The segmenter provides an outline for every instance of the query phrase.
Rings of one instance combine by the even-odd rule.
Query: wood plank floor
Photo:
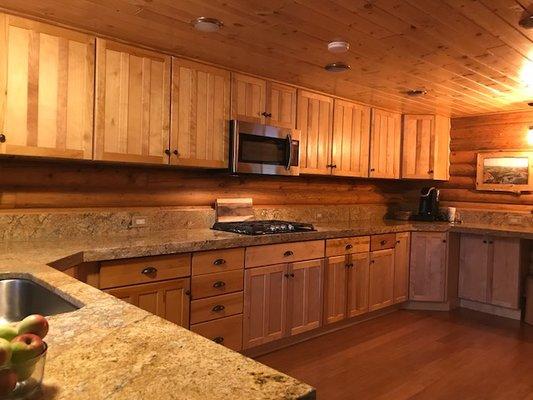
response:
[[[399,399],[478,399],[533,400],[533,327],[522,325],[519,322],[463,309],[449,313],[441,312],[400,311],[256,358],[261,362],[314,386],[319,400],[358,399],[394,400]]]

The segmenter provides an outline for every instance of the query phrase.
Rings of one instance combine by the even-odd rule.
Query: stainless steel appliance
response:
[[[213,225],[212,229],[249,235],[260,235],[284,233],[316,231],[315,230],[312,224],[274,220],[267,220],[265,221],[254,221],[232,222],[218,222]]]
[[[277,175],[299,175],[299,145],[300,135],[298,130],[231,120],[230,167],[232,173],[243,173]]]
[[[443,219],[439,211],[439,190],[434,187],[422,187],[419,203],[418,215],[415,215],[411,218],[417,220],[429,221],[433,221]]]

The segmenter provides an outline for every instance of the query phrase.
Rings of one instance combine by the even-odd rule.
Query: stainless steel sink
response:
[[[40,314],[45,316],[49,316],[73,311],[79,308],[48,289],[32,281],[25,279],[5,279],[0,281],[0,321],[18,321],[31,314]]]

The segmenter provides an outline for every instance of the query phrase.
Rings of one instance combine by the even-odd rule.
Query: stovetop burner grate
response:
[[[218,222],[213,225],[212,229],[249,235],[260,235],[284,233],[302,232],[315,231],[313,224],[275,220],[267,220],[265,221],[254,221],[232,222]]]

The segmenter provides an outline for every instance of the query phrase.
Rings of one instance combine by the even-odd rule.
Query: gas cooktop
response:
[[[312,224],[274,220],[268,220],[264,221],[254,221],[232,222],[218,222],[213,225],[212,229],[249,235],[260,235],[284,233],[302,232],[315,231],[315,230]]]

